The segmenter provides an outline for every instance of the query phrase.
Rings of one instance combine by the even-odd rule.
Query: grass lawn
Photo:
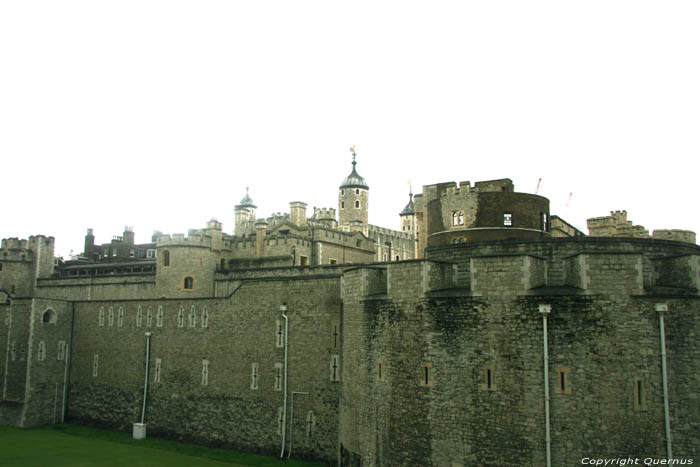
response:
[[[33,429],[20,429],[8,427],[0,427],[0,466],[113,466],[117,467],[132,466],[204,466],[263,466],[310,467],[318,464],[306,463],[294,460],[280,461],[274,458],[259,455],[239,453],[223,449],[216,449],[153,438],[138,441],[133,440],[130,433],[113,432],[75,425],[63,424]]]

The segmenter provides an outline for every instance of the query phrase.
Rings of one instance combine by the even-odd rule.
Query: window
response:
[[[132,249],[131,248],[129,256],[132,258],[135,257],[135,251],[136,250]]]
[[[98,354],[94,354],[93,361],[92,375],[93,377],[97,377],[98,375],[99,355]]]
[[[395,257],[395,261],[400,261],[400,255],[396,255]]]
[[[482,378],[481,389],[484,390],[495,391],[497,388],[495,380],[495,365],[487,365],[482,372]]]
[[[124,316],[124,311],[123,307],[120,306],[118,309],[117,321],[117,325],[118,327],[122,327],[123,326]]]
[[[283,364],[281,363],[275,363],[275,373],[274,390],[277,391],[281,391],[282,389],[283,375]]]
[[[38,345],[37,356],[37,361],[44,361],[45,359],[46,352],[45,348],[45,344],[43,340],[41,341],[40,341]]]
[[[337,264],[337,260],[332,258],[330,259],[329,260],[329,264]]]
[[[207,328],[208,326],[208,311],[206,306],[204,306],[202,311],[201,322],[201,327],[203,328]]]
[[[188,317],[188,324],[190,328],[196,327],[196,310],[194,305],[192,305]]]
[[[150,258],[149,259],[157,257],[156,256],[156,250],[154,249],[148,249],[146,252],[146,258]]]
[[[112,256],[115,257],[118,255],[118,251],[115,247],[112,252]]]
[[[341,201],[341,209],[344,209],[344,201]]]
[[[53,324],[55,325],[57,320],[57,316],[54,310],[53,310],[49,308],[43,313],[42,318],[42,324],[44,325]]]
[[[330,380],[334,382],[340,381],[339,355],[331,355],[330,374]]]
[[[300,256],[300,264],[301,266],[305,266],[308,265],[308,257],[306,256]]]
[[[453,211],[452,215],[453,219],[453,226],[460,226],[464,225],[464,216],[463,211],[459,210],[461,211]]]
[[[158,357],[155,361],[155,367],[154,382],[156,383],[160,383],[161,379],[162,364],[162,360]]]
[[[307,412],[306,423],[306,427],[307,437],[311,437],[314,431],[316,418],[312,411]]]
[[[544,232],[548,232],[549,230],[549,226],[548,215],[546,212],[542,212],[541,214],[542,224],[542,229]]]
[[[66,342],[62,340],[58,341],[57,356],[57,360],[61,361],[65,359]]]
[[[159,307],[158,305],[158,309],[156,317],[157,321],[156,326],[159,327],[163,327],[163,308],[161,304]]]
[[[109,307],[108,312],[108,326],[113,326],[114,322],[114,318],[113,307]]]
[[[276,329],[277,327],[276,336],[276,348],[280,348],[284,347],[284,328],[282,323],[279,319],[276,322]]]
[[[151,327],[153,315],[152,310],[150,305],[147,309],[146,324],[147,327]]]
[[[105,249],[103,252],[103,256],[106,257],[110,256],[109,255],[109,249]]]
[[[255,390],[259,389],[258,388],[258,363],[252,363],[251,366],[251,384],[250,389]]]
[[[555,368],[555,375],[556,379],[555,386],[555,394],[571,394],[571,388],[569,385],[569,377],[571,370],[570,368]]]
[[[428,362],[421,365],[420,386],[427,387],[432,387],[433,383],[432,378],[432,362]]]
[[[513,217],[512,213],[504,213],[503,218],[503,225],[509,227],[513,225]]]
[[[341,196],[344,196],[344,189],[341,189],[341,194],[340,192]]]
[[[189,290],[193,289],[193,278],[189,276],[186,276],[183,281],[183,285],[184,289]]]
[[[208,369],[209,361],[205,359],[205,360],[202,361],[202,372],[201,385],[203,386],[207,386],[208,384]]]
[[[104,313],[104,309],[102,306],[99,311],[98,318],[98,325],[102,327],[103,325],[104,327],[104,317],[105,317]]]
[[[633,406],[635,411],[647,411],[646,391],[644,379],[637,376],[634,380],[634,399]]]
[[[384,361],[380,358],[377,362],[377,381],[384,381],[384,376],[385,372],[384,367]]]
[[[180,328],[184,327],[184,307],[182,306],[180,306],[178,313],[178,317],[177,319],[178,323],[178,327]]]
[[[143,316],[142,308],[139,304],[137,311],[136,318],[136,327],[140,327],[142,326],[142,322]]]
[[[166,267],[170,266],[170,254],[168,250],[164,250],[162,254],[163,260],[162,264],[165,268]]]
[[[361,201],[357,200],[355,202],[355,208],[360,208],[360,202]]]

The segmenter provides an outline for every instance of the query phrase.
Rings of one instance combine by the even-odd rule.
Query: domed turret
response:
[[[347,231],[354,230],[362,231],[366,236],[368,233],[368,192],[369,188],[365,179],[358,174],[356,170],[356,154],[353,146],[351,149],[353,159],[352,163],[353,167],[352,171],[343,181],[339,188],[339,198],[338,202],[339,224],[340,228]]]
[[[246,187],[246,193],[244,197],[242,198],[240,202],[236,207],[255,208],[257,208],[257,206],[253,204],[253,201],[249,195],[249,189],[250,188]]]
[[[410,199],[408,203],[400,213],[400,216],[412,215],[415,213],[414,209],[413,196],[412,191],[409,195]]]
[[[248,187],[246,187],[246,194],[241,200],[239,204],[234,207],[234,234],[239,236],[254,232],[254,223],[256,219],[256,209],[257,207],[250,196]]]

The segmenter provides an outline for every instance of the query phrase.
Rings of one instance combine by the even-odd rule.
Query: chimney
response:
[[[266,232],[268,224],[263,218],[255,222],[256,238],[256,257],[259,258],[263,257],[264,253],[264,249],[266,236]]]

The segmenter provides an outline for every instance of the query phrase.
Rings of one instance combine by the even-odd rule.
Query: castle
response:
[[[151,243],[136,245],[131,227],[110,242],[96,245],[93,230],[88,230],[82,259],[54,266],[52,236],[2,240],[0,256],[0,348],[6,352],[0,382],[0,424],[28,427],[68,420],[122,430],[161,435],[210,445],[314,459],[332,464],[457,466],[576,465],[585,457],[691,458],[700,454],[700,344],[700,247],[691,243],[654,238],[588,237],[550,212],[546,197],[516,192],[509,179],[427,185],[399,212],[400,231],[369,225],[369,184],[357,172],[354,158],[351,172],[339,185],[337,209],[315,209],[308,218],[305,202],[290,202],[290,212],[259,220],[249,193],[234,208],[234,232],[229,235],[215,219],[185,235],[154,235]]]

